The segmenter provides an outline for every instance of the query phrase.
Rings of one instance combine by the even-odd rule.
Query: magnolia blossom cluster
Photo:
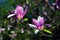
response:
[[[30,27],[36,29],[35,32],[35,34],[37,34],[39,30],[43,30],[44,29],[44,25],[48,26],[48,27],[52,26],[50,24],[46,24],[44,23],[45,21],[44,17],[38,16],[37,20],[33,18],[32,20],[33,24],[28,24]],[[6,17],[9,18],[15,15],[17,15],[15,17],[20,20],[23,19],[23,18],[27,12],[28,8],[28,7],[27,5],[24,11],[24,8],[22,6],[18,5],[14,11],[14,13],[12,13]],[[23,33],[24,33],[23,29],[22,32]]]

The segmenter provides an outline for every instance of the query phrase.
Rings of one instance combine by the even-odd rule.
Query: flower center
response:
[[[37,27],[39,30],[43,30],[43,26],[39,27],[41,26]]]
[[[20,21],[20,14],[18,14],[17,17]]]

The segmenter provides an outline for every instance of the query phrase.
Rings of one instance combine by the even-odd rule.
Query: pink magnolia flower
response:
[[[30,27],[32,27],[32,28],[36,28],[36,30],[35,30],[35,34],[37,34],[39,30],[43,30],[44,29],[44,22],[45,22],[44,17],[39,16],[37,20],[33,18],[32,20],[33,24],[29,24]],[[51,25],[50,24],[45,24],[46,26],[50,27]],[[34,25],[33,25],[34,24]]]
[[[44,25],[44,18],[39,16],[39,15],[38,20],[35,19],[34,18],[32,19],[33,24],[29,24],[29,26],[37,28],[38,30],[42,30]],[[34,25],[33,25],[34,24]]]
[[[25,11],[23,7],[18,5],[15,10],[14,13],[13,13],[7,16],[9,17],[6,18],[9,18],[15,15],[16,15],[16,18],[20,19],[18,20],[22,19],[25,15],[28,9],[28,6],[26,6]]]

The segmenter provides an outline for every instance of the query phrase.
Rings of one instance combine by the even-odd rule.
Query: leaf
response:
[[[42,30],[46,32],[48,32],[46,33],[52,34],[52,32],[46,29]]]
[[[27,21],[28,21],[28,18],[25,18],[22,20]]]

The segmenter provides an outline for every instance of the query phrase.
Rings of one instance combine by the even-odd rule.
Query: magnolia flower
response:
[[[39,15],[38,20],[35,19],[34,18],[32,19],[33,24],[29,24],[30,27],[33,27],[39,29],[39,30],[43,30],[43,25],[44,25],[44,18],[43,17],[41,17]],[[33,25],[34,24],[34,25]]]
[[[30,27],[32,27],[32,28],[36,28],[36,30],[35,30],[35,34],[37,34],[39,30],[43,30],[44,29],[44,18],[39,16],[37,20],[35,19],[33,17],[32,22],[33,22],[33,24],[29,24]],[[50,27],[50,25],[47,24],[46,26],[49,26]],[[33,25],[34,24],[34,25]]]
[[[13,13],[7,16],[9,17],[6,18],[9,18],[15,15],[16,15],[16,18],[21,19],[23,18],[26,13],[28,9],[28,7],[27,5],[24,11],[23,7],[18,5],[15,10],[14,13]]]

